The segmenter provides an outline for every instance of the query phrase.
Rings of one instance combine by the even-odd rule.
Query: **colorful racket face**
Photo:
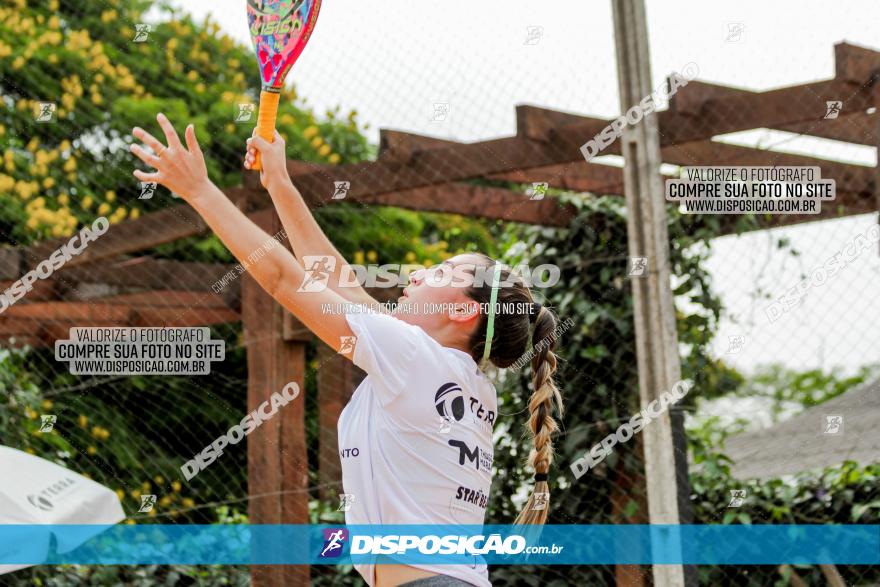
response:
[[[308,41],[318,17],[321,0],[247,0],[247,9],[248,21],[251,37],[260,68],[263,91],[279,92],[288,72],[300,55]]]

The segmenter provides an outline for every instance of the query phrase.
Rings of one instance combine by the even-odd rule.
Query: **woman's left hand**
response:
[[[161,184],[190,203],[210,185],[203,155],[196,138],[193,124],[188,125],[185,131],[186,148],[182,144],[174,127],[164,114],[160,113],[157,117],[157,121],[164,132],[167,143],[167,147],[149,133],[139,127],[133,128],[133,135],[153,150],[153,155],[140,145],[130,146],[130,151],[147,164],[157,170],[150,174],[140,170],[133,171],[134,176],[144,182],[155,182]]]

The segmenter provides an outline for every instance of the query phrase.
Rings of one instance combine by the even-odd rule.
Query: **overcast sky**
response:
[[[451,0],[442,4],[407,0],[368,2],[325,0],[313,37],[289,78],[319,112],[333,106],[357,110],[373,129],[390,128],[464,141],[476,141],[515,133],[514,106],[522,103],[610,118],[619,112],[610,0],[537,2],[489,0]],[[811,289],[804,304],[770,325],[763,313],[764,302],[753,304],[750,297],[758,284],[779,296],[875,222],[876,215],[865,216],[746,236],[717,239],[709,266],[716,284],[731,312],[722,325],[717,352],[744,370],[775,360],[797,368],[840,365],[850,368],[877,360],[880,343],[880,312],[875,308],[880,286],[880,262],[876,245],[822,286]],[[852,0],[845,2],[742,0],[712,3],[677,0],[647,0],[654,86],[689,62],[698,64],[700,80],[761,90],[833,77],[833,44],[843,41],[880,49],[875,23],[880,22],[880,4],[874,0]],[[871,165],[875,162],[875,149],[819,140],[807,140],[777,132],[757,131],[727,138],[731,141]],[[195,0],[184,6],[198,17],[208,14],[233,38],[248,44],[244,0]],[[773,250],[773,238],[783,232],[802,255],[796,259]],[[745,335],[745,346],[740,353],[726,356],[729,335]],[[449,114],[444,122],[431,120],[435,103],[449,103]]]

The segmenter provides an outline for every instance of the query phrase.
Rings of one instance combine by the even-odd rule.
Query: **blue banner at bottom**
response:
[[[727,565],[823,564],[880,565],[880,525],[557,525],[535,526],[492,525],[480,526],[394,525],[373,526],[279,525],[122,525],[112,527],[88,525],[0,525],[0,564],[86,564],[109,565],[188,564],[277,565],[375,563],[489,564],[574,565],[661,564]]]

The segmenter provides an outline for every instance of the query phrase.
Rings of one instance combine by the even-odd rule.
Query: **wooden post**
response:
[[[872,82],[873,82],[871,94],[873,99],[874,106],[877,110],[877,116],[873,130],[875,134],[877,145],[876,160],[873,178],[874,182],[875,206],[876,210],[880,213],[880,72],[876,72],[872,74]],[[880,214],[878,214],[877,222],[880,223]],[[880,244],[878,244],[878,252],[880,252]]]
[[[272,418],[264,422],[247,437],[249,513],[250,524],[308,524],[308,465],[304,418],[305,384],[305,356],[306,342],[302,340],[284,340],[284,311],[249,275],[244,275],[242,286],[242,313],[248,369],[248,411],[253,410],[290,382],[296,382],[301,391],[298,398],[284,407]],[[251,576],[254,587],[306,586],[310,584],[309,566],[251,565]],[[271,209],[269,214],[262,214],[256,222],[272,236],[281,229],[280,221]]]
[[[646,406],[681,379],[673,301],[670,285],[668,239],[663,185],[660,170],[661,159],[657,115],[647,115],[637,125],[625,127],[620,150],[625,159],[624,174],[627,214],[629,255],[633,257],[647,257],[647,270],[642,277],[632,276],[637,357],[641,406]],[[612,0],[620,94],[621,112],[625,112],[653,93],[644,0]],[[671,418],[668,411],[644,428],[643,435],[650,524],[674,525],[679,523],[678,498]],[[680,587],[684,585],[683,565],[653,565],[654,584],[658,587]]]
[[[647,514],[644,477],[642,471],[630,472],[626,470],[625,458],[620,458],[612,474],[613,483],[610,500],[612,507],[612,524],[648,524]],[[615,565],[615,581],[616,587],[645,587],[649,582],[646,577],[646,569],[641,565]],[[635,438],[631,441],[636,444],[634,452],[641,461],[644,457],[640,438]],[[626,545],[625,547],[630,553],[637,545]],[[630,502],[635,502],[638,506],[635,510],[631,511]]]

